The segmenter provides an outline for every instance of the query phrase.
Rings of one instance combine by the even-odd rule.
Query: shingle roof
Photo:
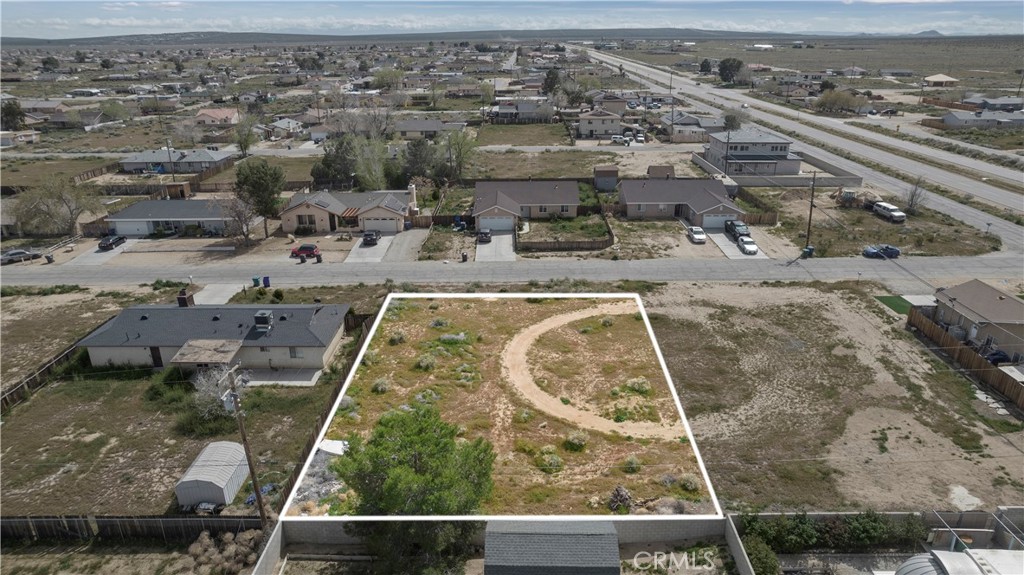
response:
[[[518,215],[520,206],[527,205],[579,205],[579,186],[573,181],[481,181],[476,183],[473,212],[475,215],[492,207],[498,206]]]
[[[487,524],[485,538],[485,569],[490,573],[492,567],[532,567],[529,572],[544,573],[549,575],[595,573],[619,573],[620,568],[617,532],[613,523],[608,521],[492,521]]]
[[[203,449],[179,480],[178,484],[188,481],[206,481],[222,487],[226,486],[240,464],[247,465],[243,447],[236,442],[220,441],[211,443]]]
[[[996,323],[1024,324],[1024,301],[989,284],[980,280],[975,279],[970,281],[936,292],[936,299],[948,305],[954,300],[953,306],[958,312],[980,321]]]
[[[407,132],[411,131],[418,132],[436,132],[441,131],[443,125],[443,121],[437,120],[424,119],[422,120],[404,120],[396,122],[396,130],[400,132]]]
[[[145,221],[160,220],[225,220],[221,203],[216,200],[145,200],[131,205],[120,211],[107,217],[107,222],[141,220]]]
[[[339,192],[297,193],[292,196],[287,207],[282,214],[308,202],[336,215],[341,215],[347,210],[364,211],[370,207],[379,205],[398,212],[404,214],[411,199],[411,195],[406,190],[387,190],[385,191],[363,192]]]
[[[740,213],[745,213],[727,198],[727,192],[722,181],[714,179],[644,179],[642,180],[621,180],[620,185],[620,202],[624,204],[654,203],[675,204],[686,204],[697,213],[701,213],[724,204]]]
[[[328,345],[344,324],[344,317],[349,309],[348,305],[295,304],[291,305],[201,305],[190,307],[180,307],[176,305],[144,305],[128,308],[81,340],[78,344],[83,347],[147,347],[151,346],[178,347],[194,339],[240,339],[243,347],[261,346],[272,347],[320,347]],[[257,331],[254,319],[256,311],[273,310],[273,327],[267,332]]]
[[[401,201],[392,194],[388,193],[376,193],[359,209],[357,214],[362,214],[371,209],[379,207],[392,211],[400,215],[405,215],[408,208],[408,203]]]
[[[578,116],[581,118],[612,118],[619,119],[622,117],[620,115],[609,111],[602,108],[598,107],[589,112],[582,113]]]
[[[792,143],[792,141],[780,136],[752,128],[744,128],[739,130],[709,134],[709,138],[732,144],[743,143],[775,143],[788,144]]]
[[[219,119],[228,119],[232,118],[238,114],[237,110],[230,108],[207,108],[205,109],[201,109],[197,114],[197,116],[208,116]]]

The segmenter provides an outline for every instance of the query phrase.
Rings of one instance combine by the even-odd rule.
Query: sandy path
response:
[[[618,433],[625,436],[643,437],[674,440],[682,435],[681,430],[649,422],[626,422],[618,423],[570,405],[563,404],[560,399],[546,393],[536,385],[529,369],[528,354],[537,339],[548,331],[585,318],[596,316],[633,314],[639,311],[634,301],[606,303],[590,308],[551,317],[524,329],[513,337],[502,353],[502,370],[505,377],[533,406],[551,416],[567,420],[581,427],[601,433]]]

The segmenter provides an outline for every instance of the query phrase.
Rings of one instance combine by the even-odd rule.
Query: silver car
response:
[[[756,255],[758,252],[758,247],[753,239],[748,236],[740,236],[737,241],[737,244],[741,252],[747,255]]]
[[[707,236],[704,230],[701,227],[693,226],[687,229],[687,235],[691,242],[695,244],[704,244],[707,240]]]

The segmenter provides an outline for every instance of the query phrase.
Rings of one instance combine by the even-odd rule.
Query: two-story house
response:
[[[734,131],[712,133],[708,135],[708,143],[704,145],[704,159],[727,175],[796,175],[800,173],[801,158],[790,152],[791,141],[786,138],[751,128],[746,128]]]
[[[615,135],[622,135],[621,121],[623,116],[601,108],[596,108],[589,112],[585,112],[579,115],[578,137],[583,138],[605,138]]]

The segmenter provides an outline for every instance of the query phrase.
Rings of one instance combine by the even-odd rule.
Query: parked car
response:
[[[742,253],[748,255],[756,255],[758,252],[758,247],[753,239],[749,236],[738,236],[737,245]]]
[[[659,109],[661,108],[661,104],[656,102],[652,102],[648,107],[648,109]]]
[[[888,108],[878,112],[879,115],[886,116],[894,116],[898,115],[898,111],[896,109]]]
[[[111,250],[127,241],[126,236],[114,235],[108,236],[101,239],[98,248],[105,251]]]
[[[691,242],[698,244],[702,244],[706,243],[707,239],[707,235],[701,227],[692,226],[687,229],[687,235]]]
[[[0,265],[6,265],[11,263],[27,261],[40,258],[42,254],[33,250],[16,249],[1,253],[0,255]]]
[[[749,229],[745,223],[739,220],[727,220],[724,225],[725,233],[733,239],[733,241],[737,241],[742,236],[749,236],[750,234]]]
[[[492,236],[491,230],[487,228],[483,228],[477,232],[477,239],[478,243],[487,243],[491,242]]]
[[[299,246],[292,249],[290,257],[298,257],[302,256],[307,257],[314,257],[321,254],[318,246],[315,244],[302,244]]]
[[[210,502],[203,502],[195,505],[194,512],[198,515],[219,515],[226,505],[222,504],[217,504]]]
[[[638,133],[635,137],[635,142],[640,144],[645,143],[645,135],[640,133]]]
[[[900,256],[901,252],[898,247],[886,244],[882,244],[877,246],[866,246],[863,251],[863,255],[868,258],[889,259],[894,259]]]
[[[985,359],[994,365],[997,365],[1001,363],[1008,363],[1012,362],[1012,358],[1006,351],[1000,350],[994,350],[985,355]]]
[[[627,141],[623,136],[619,135],[612,135],[611,138],[611,144],[627,145]]]
[[[900,210],[897,206],[884,202],[876,202],[873,206],[873,211],[877,214],[887,219],[891,222],[896,223],[904,222],[906,219],[906,214]]]
[[[377,245],[379,240],[381,237],[381,232],[377,230],[369,230],[364,232],[363,239],[363,246],[366,247]]]

